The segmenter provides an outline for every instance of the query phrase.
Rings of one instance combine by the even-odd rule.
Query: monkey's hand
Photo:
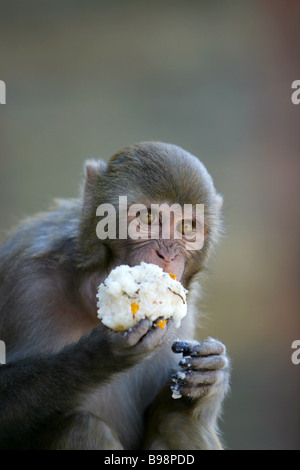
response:
[[[222,399],[229,387],[229,360],[226,354],[226,347],[220,342],[209,337],[205,342],[201,343],[194,341],[189,342],[183,341],[175,341],[172,346],[173,353],[183,353],[183,357],[179,362],[180,370],[173,373],[172,377],[173,385],[171,386],[174,398],[185,396],[194,399],[200,399],[206,396]]]
[[[223,449],[222,444],[219,438],[217,420],[223,399],[229,387],[229,362],[224,345],[215,339],[209,338],[203,343],[193,341],[175,341],[172,346],[173,352],[184,354],[179,363],[178,370],[172,374],[173,385],[171,387],[174,396],[171,396],[169,385],[161,390],[147,412],[147,431],[144,445],[146,449],[190,450]]]
[[[129,329],[128,331],[117,334],[119,338],[115,338],[115,335],[112,335],[112,339],[115,340],[116,346],[121,354],[125,353],[139,356],[140,355],[147,355],[161,346],[166,342],[166,339],[175,328],[174,321],[170,318],[163,329],[152,324],[151,320],[147,319],[142,320],[134,327]]]
[[[167,341],[171,341],[171,337],[174,339],[176,329],[174,319],[169,319],[163,329],[158,326],[153,325],[149,319],[146,318],[142,320],[135,326],[124,332],[117,332],[110,329],[103,325],[96,327],[91,335],[98,348],[99,346],[101,354],[101,345],[97,346],[97,338],[99,342],[99,336],[106,339],[107,342],[111,351],[110,356],[114,356],[117,358],[124,357],[132,358],[133,362],[142,358],[148,355],[153,351],[157,350],[161,346]]]

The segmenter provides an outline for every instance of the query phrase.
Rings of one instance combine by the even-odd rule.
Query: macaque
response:
[[[0,365],[0,449],[78,449],[133,450],[137,449],[178,450],[222,449],[217,422],[224,397],[229,387],[229,361],[223,344],[211,338],[199,343],[195,338],[196,306],[202,278],[220,234],[222,197],[215,190],[212,179],[199,159],[177,146],[158,142],[145,142],[127,147],[113,156],[108,162],[88,160],[85,165],[85,178],[80,199],[59,200],[51,210],[26,220],[10,234],[0,249],[0,337],[6,344],[6,364]],[[188,312],[178,329],[170,318],[163,329],[153,326],[147,318],[126,333],[113,331],[103,325],[97,316],[97,288],[114,268],[123,264],[134,266],[143,262],[156,264],[173,275],[188,289]],[[127,196],[127,205],[142,204],[148,208],[153,203],[204,205],[203,246],[198,250],[185,249],[195,233],[196,220],[171,220],[170,239],[160,235],[154,239],[107,238],[100,240],[95,230],[99,221],[96,209],[102,204],[111,204],[118,208],[119,196]],[[150,224],[153,215],[150,210],[137,215],[141,229]],[[172,390],[182,398],[172,398]],[[175,231],[181,232],[181,238],[175,238]]]

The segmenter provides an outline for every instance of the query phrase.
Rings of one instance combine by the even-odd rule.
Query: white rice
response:
[[[98,316],[106,326],[116,331],[126,331],[136,325],[138,322],[147,317],[153,322],[159,318],[163,317],[164,321],[173,316],[176,323],[176,327],[179,327],[182,319],[187,314],[186,294],[188,291],[176,280],[162,270],[159,266],[142,262],[140,265],[132,267],[125,265],[119,266],[112,271],[103,283],[99,286],[97,295],[98,301],[97,305],[98,309]]]

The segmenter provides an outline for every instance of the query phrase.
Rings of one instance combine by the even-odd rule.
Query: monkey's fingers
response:
[[[172,376],[172,382],[171,388],[175,397],[184,396],[195,398],[199,398],[210,393],[215,389],[217,392],[218,386],[223,383],[226,372],[221,371],[211,370],[209,371],[197,371],[175,372]]]
[[[196,357],[188,356],[183,357],[179,362],[180,367],[184,370],[220,370],[224,368],[228,365],[228,361],[226,355],[212,355],[210,356],[200,356]]]
[[[172,375],[172,381],[177,384],[181,387],[189,386],[208,385],[212,385],[218,381],[218,377],[219,371],[187,371],[185,372],[177,372]]]
[[[179,398],[182,396],[193,398],[200,398],[206,395],[210,392],[212,385],[215,383],[216,379],[212,372],[204,374],[200,377],[198,373],[189,373],[189,374],[181,372],[178,372],[172,375],[172,382],[171,389],[173,393],[173,398]]]
[[[208,338],[205,342],[201,343],[194,341],[175,341],[172,346],[173,352],[178,353],[182,352],[183,356],[189,356],[193,357],[202,356],[218,355],[225,354],[226,350],[225,346],[220,342],[212,338]]]
[[[196,399],[202,397],[206,395],[210,392],[212,386],[206,385],[192,386],[185,384],[180,387],[176,385],[171,385],[171,389],[173,393],[173,398],[179,398],[183,396]]]
[[[149,331],[141,341],[141,346],[145,348],[150,351],[155,349],[159,347],[167,341],[170,336],[175,329],[175,322],[171,317],[164,326],[164,329],[154,325],[149,330]]]
[[[121,334],[122,335],[122,339],[123,345],[130,348],[136,346],[148,332],[149,331],[151,327],[151,322],[146,317],[145,319],[141,320],[137,325],[131,328],[127,331]]]

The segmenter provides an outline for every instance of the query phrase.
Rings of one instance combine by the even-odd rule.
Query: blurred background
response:
[[[35,0],[0,0],[0,79],[5,81],[7,89],[7,105],[0,105],[0,237],[23,216],[46,209],[53,197],[75,197],[78,193],[84,159],[91,157],[107,159],[124,146],[144,140],[157,140],[175,143],[201,158],[224,197],[225,235],[211,268],[211,275],[205,286],[202,328],[198,331],[199,340],[209,335],[224,341],[232,360],[232,391],[225,403],[221,426],[227,449],[300,449],[300,367],[291,362],[291,343],[300,337],[299,301],[299,259],[300,107],[291,103],[291,83],[300,78],[300,5],[298,1],[274,0],[157,1]]]

